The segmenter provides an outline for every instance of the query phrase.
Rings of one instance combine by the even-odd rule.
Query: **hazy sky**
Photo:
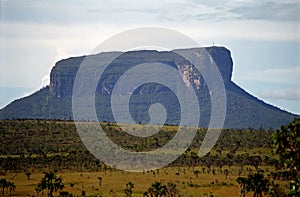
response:
[[[225,46],[231,50],[234,63],[233,81],[255,96],[265,101],[288,111],[300,114],[300,11],[300,0],[293,0],[280,1],[274,0],[265,1],[239,0],[212,0],[208,1],[186,0],[137,0],[65,1],[29,1],[1,0],[0,35],[0,109],[15,99],[27,95],[49,83],[49,74],[56,61],[73,56],[88,54],[104,40],[120,32],[134,28],[150,26],[170,28],[185,34],[198,42],[200,46],[218,45]]]

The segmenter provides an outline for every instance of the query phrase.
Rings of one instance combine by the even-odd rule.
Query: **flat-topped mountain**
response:
[[[210,92],[205,81],[197,69],[188,61],[176,53],[194,54],[206,50],[210,55],[216,64],[220,72],[224,82],[227,100],[227,110],[224,128],[257,128],[261,127],[266,128],[277,128],[282,125],[286,124],[298,116],[282,110],[266,103],[251,95],[231,81],[233,67],[233,63],[230,51],[223,47],[213,47],[186,49],[180,49],[172,51],[156,51],[152,50],[132,51],[123,53],[119,52],[107,52],[89,56],[73,57],[62,60],[56,63],[51,72],[49,85],[29,96],[14,101],[10,104],[0,110],[0,119],[59,119],[66,120],[73,119],[72,110],[72,95],[74,82],[78,69],[85,58],[89,57],[90,63],[101,66],[108,58],[118,56],[105,70],[98,83],[95,94],[96,95],[95,106],[99,120],[104,121],[115,121],[111,111],[111,94],[116,83],[125,72],[136,65],[147,63],[151,70],[151,62],[159,62],[171,66],[179,71],[186,86],[193,88],[197,96],[199,104],[201,116],[198,126],[207,127],[210,119],[211,109]],[[159,84],[145,84],[136,88],[132,94],[130,101],[130,110],[132,118],[138,123],[149,123],[149,108],[151,104],[158,103],[163,104],[168,114],[166,120],[166,124],[179,124],[180,116],[180,106],[175,94],[168,88]]]

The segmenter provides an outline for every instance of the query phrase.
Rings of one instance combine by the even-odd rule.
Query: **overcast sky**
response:
[[[170,28],[185,34],[198,42],[200,46],[219,45],[224,46],[231,50],[234,63],[233,81],[255,96],[271,104],[291,112],[300,114],[300,32],[300,1],[294,0],[279,1],[275,0],[264,1],[240,0],[212,0],[208,1],[190,0],[131,0],[71,1],[29,1],[1,0],[0,35],[0,109],[15,99],[27,95],[49,83],[49,73],[55,62],[63,58],[88,54],[104,40],[120,32],[134,28],[150,26]]]

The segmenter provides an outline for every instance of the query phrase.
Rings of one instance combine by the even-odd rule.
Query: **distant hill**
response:
[[[113,61],[105,71],[98,84],[96,92],[96,107],[99,120],[104,121],[114,121],[110,106],[110,97],[115,84],[122,74],[135,65],[150,62],[160,62],[171,66],[180,71],[185,79],[185,83],[194,89],[198,98],[201,113],[201,117],[198,124],[202,127],[207,127],[209,122],[211,105],[210,94],[204,81],[199,72],[186,60],[172,52],[164,51],[160,52],[152,50],[144,50],[140,51],[131,51],[122,54],[118,52],[110,52],[89,56],[93,63],[98,63],[112,56],[121,55]],[[213,47],[175,50],[189,54],[197,53],[202,50],[207,50],[217,65],[219,69],[225,85],[227,100],[227,110],[224,128],[257,128],[261,127],[266,128],[277,128],[292,121],[294,118],[299,116],[282,110],[254,97],[235,84],[231,80],[233,65],[231,55],[229,50],[223,47],[217,47]],[[0,119],[56,119],[67,120],[72,119],[72,93],[74,80],[80,65],[86,56],[74,57],[58,61],[51,71],[50,82],[49,86],[45,87],[29,96],[14,101],[0,110]],[[161,85],[155,84],[146,84],[137,88],[132,95],[130,102],[131,102],[130,111],[133,118],[137,123],[149,123],[148,109],[151,104],[159,102],[164,105],[168,114],[166,123],[175,125],[179,123],[180,117],[180,106],[173,92],[169,89]]]

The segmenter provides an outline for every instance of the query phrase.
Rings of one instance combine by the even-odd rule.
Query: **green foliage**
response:
[[[253,191],[255,195],[253,196],[261,197],[263,192],[268,192],[269,186],[269,181],[268,179],[264,177],[263,173],[259,172],[257,173],[248,175],[248,177],[246,183],[246,191]]]
[[[73,194],[70,193],[66,191],[61,191],[59,195],[59,197],[73,197]]]
[[[198,176],[200,173],[200,171],[196,170],[194,172],[195,177],[198,178]]]
[[[177,185],[171,182],[169,182],[166,184],[161,183],[156,181],[157,182],[152,183],[151,187],[147,191],[143,193],[144,196],[148,196],[149,195],[153,197],[164,197],[162,196],[171,197],[178,197],[182,196],[180,192],[177,188]]]
[[[242,196],[240,197],[245,196],[246,190],[246,185],[248,181],[248,179],[244,177],[238,177],[236,180],[239,185],[240,191],[240,196]]]
[[[168,184],[167,182],[166,189],[166,195],[169,197],[177,197],[181,196],[180,192],[177,188],[177,185],[171,182],[169,182]]]
[[[132,197],[133,190],[134,186],[134,183],[130,182],[129,182],[127,183],[126,184],[126,188],[123,190],[126,196],[127,197]]]
[[[285,194],[283,190],[279,184],[274,182],[274,180],[270,183],[268,179],[264,178],[263,172],[257,172],[257,173],[248,175],[248,178],[239,177],[236,181],[239,183],[241,190],[241,195],[243,195],[244,191],[253,191],[255,196],[262,196],[262,193],[268,191],[269,196],[287,196],[296,197],[300,196],[300,183],[299,179],[300,173],[299,174],[300,164],[300,119],[295,119],[294,121],[286,125],[275,131],[272,135],[273,139],[273,143],[272,145],[274,154],[278,155],[277,160],[277,165],[278,171],[272,174],[273,179],[277,180],[275,179],[291,180]]]
[[[12,191],[14,191],[16,187],[14,183],[12,182],[8,182],[8,187],[10,195],[11,196]]]
[[[278,155],[279,156],[278,163],[280,168],[283,168],[290,171],[299,171],[300,169],[300,119],[295,119],[293,122],[285,126],[283,126],[279,129],[273,134],[273,141],[274,153]]]
[[[164,185],[160,182],[154,182],[148,190],[148,193],[153,196],[156,197],[158,197],[166,195],[167,191],[166,186]]]
[[[30,180],[31,172],[27,171],[26,170],[25,174],[27,178],[27,180]]]
[[[4,155],[0,159],[0,170],[14,172],[21,170],[28,171],[31,167],[41,169],[45,169],[50,167],[50,169],[65,170],[71,169],[78,170],[106,171],[106,166],[91,154],[82,143],[77,133],[74,122],[68,121],[36,120],[2,120],[0,123],[0,155]],[[170,165],[171,166],[195,166],[199,165],[206,166],[215,166],[227,173],[223,166],[244,165],[274,165],[274,158],[269,156],[267,162],[261,163],[256,163],[256,160],[270,154],[268,150],[266,153],[249,153],[245,152],[254,149],[259,149],[263,148],[269,150],[272,142],[270,136],[273,130],[235,129],[224,129],[221,134],[215,146],[215,149],[222,150],[222,154],[213,150],[212,153],[202,158],[197,157],[197,152],[208,129],[199,128],[189,150]],[[164,145],[174,137],[178,128],[175,126],[164,126],[159,132],[152,136],[147,138],[141,138],[129,135],[125,132],[115,123],[101,123],[101,125],[107,135],[113,142],[122,147],[134,151],[147,151],[155,149]],[[132,128],[138,131],[144,128],[140,125],[127,125],[127,127]],[[225,156],[230,154],[230,158]],[[87,127],[90,123],[86,122]],[[195,176],[200,175],[196,172]]]
[[[296,197],[300,196],[300,180],[299,178],[295,178],[297,179],[291,181],[288,189],[287,190],[288,197]]]
[[[0,178],[0,187],[2,190],[2,196],[4,196],[6,187],[9,191],[9,195],[11,196],[12,191],[14,191],[16,187],[14,183],[9,181],[6,181],[8,180],[2,178],[1,180]]]
[[[300,179],[299,181],[300,173],[300,119],[296,119],[288,125],[282,127],[276,131],[273,135],[273,145],[274,153],[278,155],[278,168],[283,171],[280,171],[274,175],[280,175],[285,177],[290,180],[290,184],[287,192],[288,196],[300,196]]]
[[[4,196],[5,187],[6,189],[8,187],[8,183],[6,179],[0,179],[0,186],[2,189],[2,196]]]
[[[269,187],[268,195],[271,197],[285,197],[287,196],[284,190],[280,185],[281,184],[276,183],[273,181],[272,181]]]
[[[48,197],[53,197],[53,193],[64,188],[64,184],[62,182],[62,178],[57,176],[55,172],[49,171],[51,172],[48,172],[44,173],[44,176],[41,181],[37,186],[36,192],[37,191],[41,191],[47,189]]]
[[[245,193],[244,192],[244,191],[249,192],[254,192],[254,197],[262,197],[263,193],[264,192],[268,192],[269,190],[269,186],[270,184],[268,179],[263,176],[265,175],[261,172],[258,172],[254,174],[249,174],[247,178],[241,177],[240,177],[236,180],[240,186],[241,190],[241,194]]]

